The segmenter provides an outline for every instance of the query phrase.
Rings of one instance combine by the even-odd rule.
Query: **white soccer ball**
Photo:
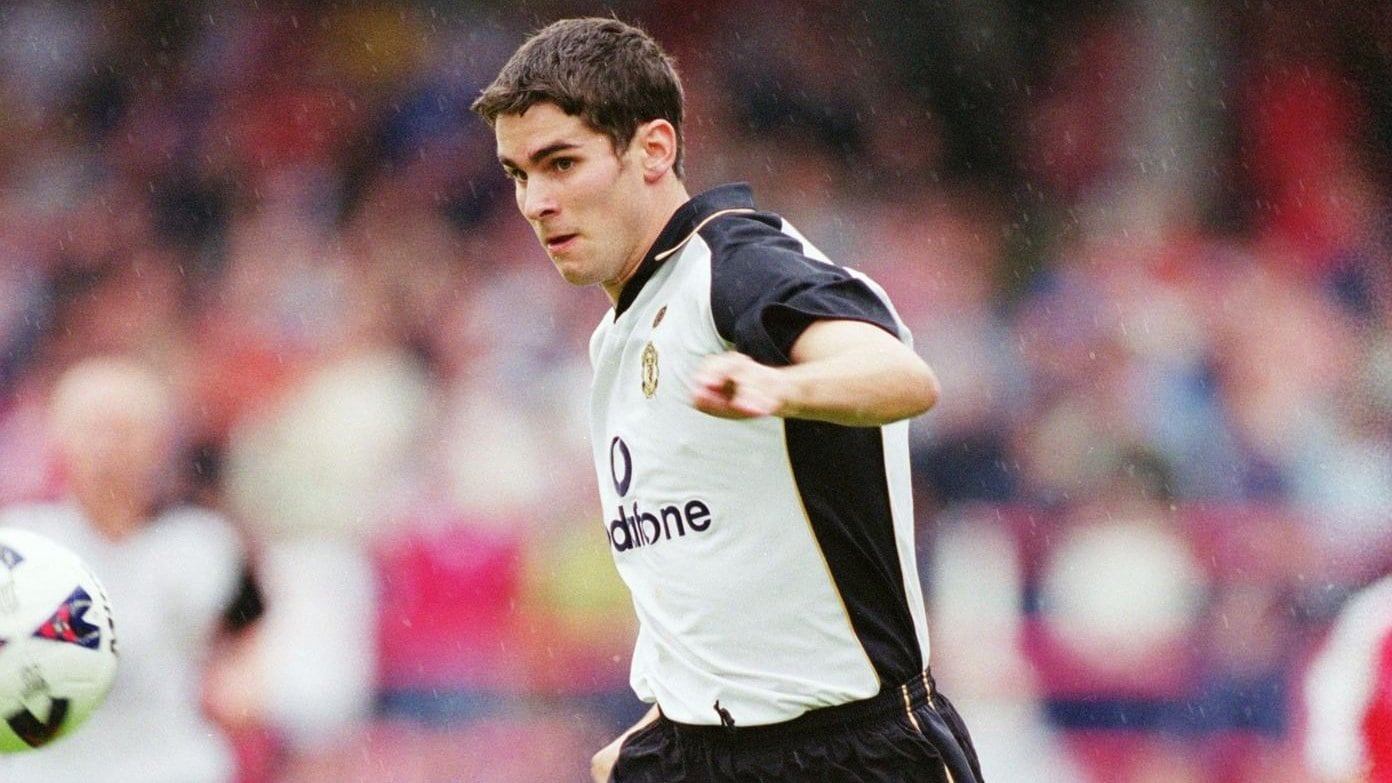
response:
[[[0,753],[12,753],[40,747],[75,730],[103,702],[113,683],[117,667],[116,640],[108,599],[100,583],[79,557],[53,540],[26,530],[0,527]]]

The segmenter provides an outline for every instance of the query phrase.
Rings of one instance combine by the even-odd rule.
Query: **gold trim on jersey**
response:
[[[661,262],[679,250],[708,223],[718,217],[736,213],[753,213],[757,211],[751,208],[732,208],[715,212],[709,215],[694,227],[690,233],[672,247],[654,256],[654,261]]]

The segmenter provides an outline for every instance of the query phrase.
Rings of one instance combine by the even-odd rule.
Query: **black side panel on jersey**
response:
[[[810,521],[840,595],[848,610],[852,625],[880,677],[882,686],[896,687],[925,669],[908,603],[896,543],[884,469],[882,430],[878,427],[853,428],[817,421],[788,419],[784,429],[794,476]]]
[[[924,666],[900,568],[884,461],[882,430],[878,427],[847,427],[823,422],[791,419],[785,421],[785,438],[794,476],[811,524],[854,628],[884,686],[894,687],[922,671]],[[699,234],[712,250],[711,303],[717,331],[740,351],[769,365],[786,365],[793,342],[809,324],[820,319],[849,319],[870,322],[897,336],[896,322],[887,305],[866,285],[844,269],[805,257],[800,241],[782,232],[780,217],[759,213],[731,216],[710,222]]]

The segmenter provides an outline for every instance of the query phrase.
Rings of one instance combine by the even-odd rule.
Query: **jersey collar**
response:
[[[615,305],[615,318],[619,316],[631,305],[658,267],[681,248],[707,221],[719,213],[731,211],[754,211],[752,188],[746,183],[734,183],[715,187],[690,199],[676,210],[634,273],[625,284]]]

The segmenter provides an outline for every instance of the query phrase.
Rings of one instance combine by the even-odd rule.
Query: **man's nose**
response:
[[[545,218],[555,214],[557,210],[557,204],[551,189],[539,183],[528,183],[524,190],[519,196],[521,210],[525,218],[533,221]]]

